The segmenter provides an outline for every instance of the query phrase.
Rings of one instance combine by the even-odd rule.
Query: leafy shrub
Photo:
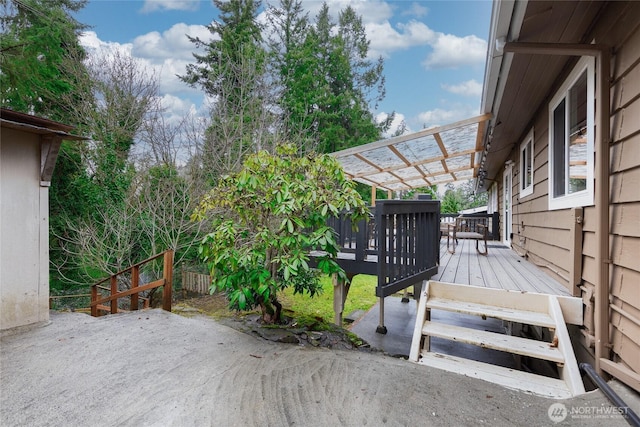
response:
[[[353,182],[348,180],[337,160],[328,155],[314,155],[298,156],[295,145],[287,144],[278,146],[274,155],[263,150],[248,157],[239,172],[222,178],[214,189],[205,196],[194,216],[195,219],[212,218],[213,231],[203,239],[199,252],[209,269],[212,277],[211,293],[218,289],[227,293],[231,309],[244,310],[260,306],[265,323],[279,322],[282,307],[277,298],[277,291],[292,286],[295,293],[307,293],[313,297],[320,289],[319,274],[337,274],[346,281],[346,276],[335,260],[339,250],[333,229],[327,225],[327,219],[342,212],[348,212],[354,224],[366,215],[367,209],[359,194],[355,191]],[[316,268],[309,266],[311,250],[321,251]]]

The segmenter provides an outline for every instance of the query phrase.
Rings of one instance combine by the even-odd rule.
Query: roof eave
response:
[[[490,27],[489,39],[483,88],[481,108],[481,113],[492,113],[492,118],[487,125],[483,139],[483,146],[486,147],[495,126],[507,79],[511,66],[513,55],[502,51],[504,43],[518,39],[527,8],[528,0],[494,0],[493,4]],[[478,176],[476,180],[476,191],[483,191],[488,189]],[[493,177],[496,171],[489,171]],[[492,154],[487,149],[487,157]]]

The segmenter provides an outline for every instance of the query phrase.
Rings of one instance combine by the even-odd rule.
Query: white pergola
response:
[[[368,185],[375,189],[384,189],[389,192],[413,189],[455,181],[472,179],[478,175],[483,155],[483,137],[490,114],[486,114],[447,125],[427,129],[410,134],[382,140],[332,153],[338,160],[349,178]]]

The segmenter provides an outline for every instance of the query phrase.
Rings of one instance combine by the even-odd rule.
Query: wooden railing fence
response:
[[[202,294],[209,294],[209,291],[211,283],[211,276],[204,274],[186,271],[187,270],[182,270],[182,290]]]
[[[163,287],[163,309],[167,311],[171,311],[173,264],[174,250],[168,250],[134,265],[96,283],[91,286],[91,302],[90,307],[92,316],[97,317],[102,312],[107,312],[113,314],[118,312],[118,298],[130,297],[130,310],[136,310],[139,308],[139,300],[143,300],[144,308],[149,307],[149,300],[138,296],[140,292]],[[146,284],[140,284],[140,271],[142,266],[159,258],[163,258],[163,274],[162,278]],[[128,273],[132,276],[130,278],[131,282],[130,289],[123,291],[118,291],[118,278]],[[108,296],[102,297],[99,290],[103,290],[109,292]],[[101,285],[109,281],[109,287]],[[108,302],[110,305],[103,305]]]
[[[439,261],[440,233],[440,202],[427,200],[379,200],[367,219],[360,222],[355,233],[349,220],[343,215],[328,222],[335,230],[341,249],[336,261],[350,277],[357,274],[367,274],[376,275],[378,279],[376,294],[380,299],[380,323],[376,331],[386,333],[384,322],[384,298],[412,285],[416,286],[437,273]],[[344,305],[350,285],[334,279],[334,307],[336,324],[341,324]]]
[[[341,253],[355,254],[347,258],[340,258],[336,261],[349,274],[370,274],[378,276],[378,286],[375,293],[381,297],[385,297],[436,274],[439,257],[439,241],[440,203],[436,201],[398,200],[378,200],[368,219],[359,222],[355,232],[351,223],[345,215],[330,220],[329,224],[336,232]]]
[[[440,201],[386,200],[376,204],[375,211],[375,220],[378,231],[378,286],[376,290],[376,295],[383,298],[429,278],[438,272],[440,239],[439,225],[440,221]]]

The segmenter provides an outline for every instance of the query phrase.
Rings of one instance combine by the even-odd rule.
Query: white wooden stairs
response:
[[[578,298],[454,284],[434,281],[425,281],[419,303],[415,328],[409,357],[411,361],[499,384],[503,386],[553,398],[568,398],[585,392],[567,329],[566,323],[582,324],[582,301]],[[558,364],[559,379],[430,351],[430,337],[437,337],[549,361]],[[552,342],[547,342],[431,321],[430,313],[432,309],[500,319],[504,321],[549,328],[555,336]]]

